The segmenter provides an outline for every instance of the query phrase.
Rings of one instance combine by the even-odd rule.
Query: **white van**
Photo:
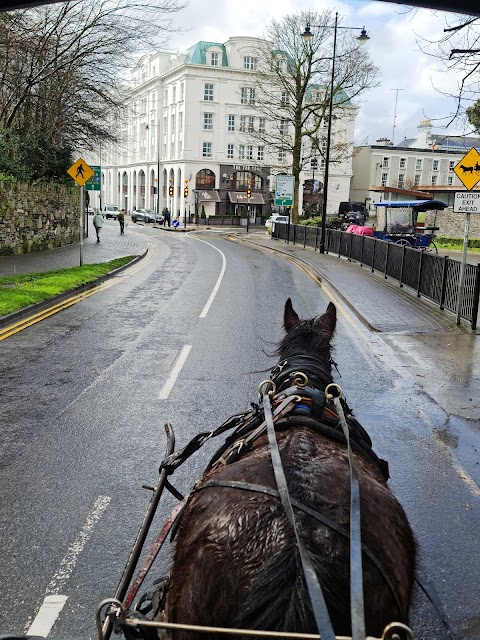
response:
[[[113,218],[111,219],[117,219],[119,211],[118,207],[116,205],[110,204],[105,204],[103,208],[103,209],[104,214],[107,219]]]

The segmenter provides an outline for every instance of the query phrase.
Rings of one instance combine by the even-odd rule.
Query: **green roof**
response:
[[[352,107],[352,105],[350,98],[346,92],[342,89],[337,89],[334,95],[333,104],[344,104]],[[318,90],[323,91],[329,95],[328,93],[330,89],[329,87],[313,84],[308,86],[305,96],[306,102],[311,101],[312,91]]]
[[[228,67],[228,63],[226,51],[224,44],[220,43],[212,42],[200,41],[188,49],[185,64],[196,64],[205,65],[207,64],[206,57],[206,51],[211,47],[217,47],[221,49],[222,52],[221,67]]]

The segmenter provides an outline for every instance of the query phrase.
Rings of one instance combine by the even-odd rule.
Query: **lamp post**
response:
[[[157,178],[156,193],[157,197],[156,202],[156,214],[154,222],[159,221],[159,194],[160,172],[160,129],[159,131],[160,123],[152,125],[158,128],[157,137]],[[149,125],[146,125],[145,129],[148,131],[150,129]]]
[[[331,139],[332,118],[334,91],[335,67],[337,32],[339,28],[344,29],[361,30],[361,34],[357,39],[362,45],[369,39],[364,26],[363,28],[338,26],[338,13],[336,11],[334,25],[313,25],[314,27],[321,28],[329,27],[334,29],[334,34],[332,60],[328,114],[327,139],[325,153],[325,168],[323,192],[321,230],[320,253],[325,253],[326,225],[329,170]],[[313,36],[311,29],[311,25],[307,24],[304,33],[300,35],[307,44]]]

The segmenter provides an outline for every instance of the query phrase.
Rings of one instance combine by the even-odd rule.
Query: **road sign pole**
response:
[[[463,304],[464,292],[465,275],[466,267],[467,253],[471,213],[467,211],[466,215],[464,231],[464,239],[460,274],[457,301],[457,305],[456,324],[459,325],[460,323],[462,304]]]
[[[83,252],[84,232],[83,234],[84,226],[84,187],[79,185],[80,193],[80,266],[83,266]]]

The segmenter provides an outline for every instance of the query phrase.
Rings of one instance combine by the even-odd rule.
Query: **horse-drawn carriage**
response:
[[[412,201],[385,201],[374,203],[377,208],[377,220],[379,208],[384,208],[383,227],[375,232],[375,237],[383,240],[410,247],[425,250],[433,249],[438,252],[434,241],[435,233],[438,229],[435,223],[431,226],[418,227],[418,217],[421,212],[444,210],[448,205],[436,200],[414,200]]]
[[[232,634],[243,637],[308,638],[365,640],[373,637],[385,640],[411,640],[414,636],[407,624],[415,567],[416,544],[404,511],[387,486],[388,465],[374,453],[369,435],[354,417],[339,386],[332,380],[331,342],[336,324],[336,308],[330,303],[325,314],[302,322],[288,299],[284,316],[285,335],[278,347],[279,362],[259,386],[259,401],[210,432],[200,434],[176,453],[171,425],[165,425],[168,445],[147,513],[114,597],[101,602],[97,611],[98,640],[108,640],[112,630],[123,633],[127,640],[169,638],[176,640],[219,639]],[[186,498],[170,484],[171,473],[214,436],[229,434],[211,460],[203,476]],[[139,590],[168,534],[177,538],[171,571],[151,593],[138,598]],[[163,490],[167,489],[180,501],[158,535],[135,578],[134,573]]]

